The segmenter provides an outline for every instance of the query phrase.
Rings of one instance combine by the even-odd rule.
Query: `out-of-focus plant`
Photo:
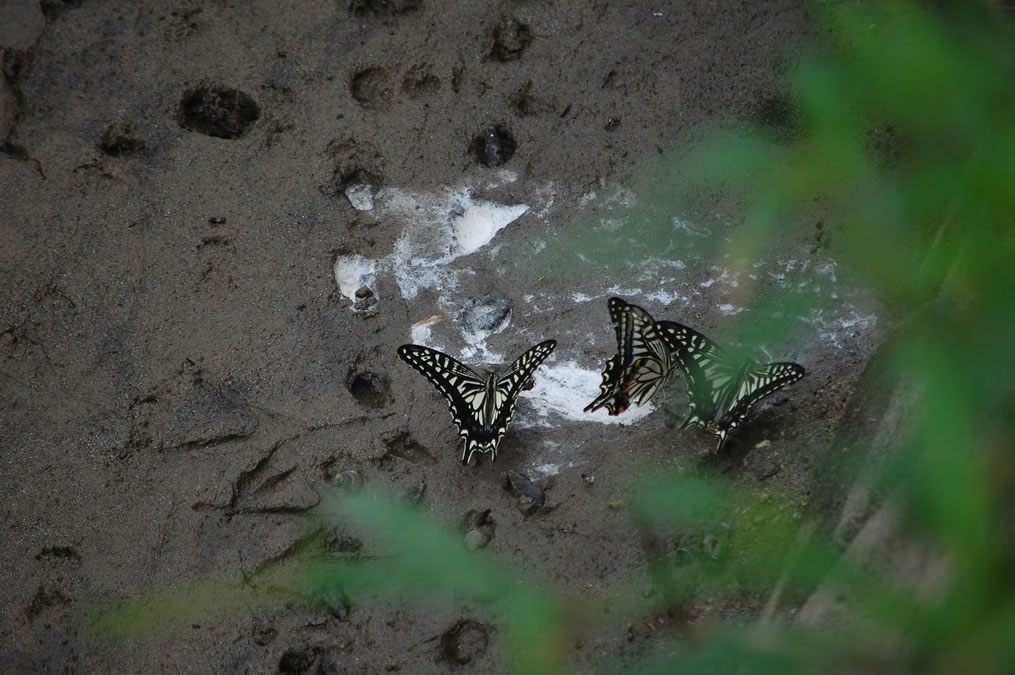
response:
[[[703,183],[738,187],[745,193],[748,215],[729,245],[736,258],[751,258],[782,241],[796,219],[816,206],[836,219],[837,255],[895,310],[903,323],[881,362],[895,381],[917,393],[918,406],[906,423],[912,430],[878,472],[882,489],[893,493],[913,530],[946,562],[949,572],[931,601],[867,578],[856,611],[863,620],[836,639],[825,638],[796,671],[849,669],[858,663],[923,672],[1010,672],[1015,666],[1015,527],[1015,297],[1015,34],[1012,15],[984,3],[945,3],[937,9],[905,3],[841,3],[828,3],[819,13],[833,42],[819,54],[802,60],[792,74],[788,107],[793,128],[788,141],[756,128],[712,140],[697,150],[691,161]],[[789,656],[800,643],[776,640],[760,648],[752,635],[723,638],[742,671],[752,673],[758,654]],[[721,663],[711,643],[665,667]],[[880,660],[889,634],[900,649]],[[686,177],[687,163],[676,170]]]
[[[320,525],[350,524],[370,542],[369,553],[361,555],[337,555],[328,548],[324,526],[303,539],[301,547],[285,560],[237,579],[219,578],[177,585],[162,591],[137,594],[114,605],[94,610],[90,625],[92,635],[105,640],[135,638],[250,609],[293,603],[309,606],[334,604],[350,597],[357,603],[392,597],[411,603],[451,601],[474,603],[488,608],[506,634],[504,642],[511,667],[518,672],[553,672],[560,667],[567,627],[558,595],[496,563],[469,553],[460,540],[417,512],[380,495],[349,495],[331,494],[317,513]]]

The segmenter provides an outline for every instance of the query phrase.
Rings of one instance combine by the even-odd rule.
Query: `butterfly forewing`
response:
[[[552,353],[557,343],[553,340],[547,340],[530,349],[514,362],[502,376],[492,375],[483,377],[457,360],[439,351],[418,345],[404,345],[397,350],[400,358],[425,376],[446,398],[460,436],[465,440],[462,461],[468,464],[474,452],[490,452],[495,461],[497,447],[509,424],[518,395],[535,370]]]
[[[600,386],[601,393],[596,399],[584,408],[584,412],[590,412],[605,406],[609,415],[617,415],[624,411],[629,405],[628,397],[618,390],[623,369],[620,364],[620,355],[619,353],[607,359],[602,375],[602,382]]]

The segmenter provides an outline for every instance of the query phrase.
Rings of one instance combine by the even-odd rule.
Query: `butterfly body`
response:
[[[689,413],[681,428],[698,426],[719,436],[716,452],[722,448],[730,432],[740,426],[755,403],[774,392],[804,377],[805,369],[794,362],[779,362],[760,364],[748,359],[738,361],[712,340],[692,329],[676,322],[662,321],[657,324],[686,378],[688,387]]]
[[[495,461],[497,447],[511,420],[518,395],[531,381],[532,373],[555,349],[557,341],[547,340],[529,349],[502,374],[493,373],[481,375],[445,353],[423,346],[410,344],[399,347],[398,354],[400,358],[427,378],[446,398],[460,435],[464,440],[462,462],[468,464],[474,453],[489,453]]]
[[[674,364],[667,340],[649,313],[641,308],[614,296],[608,302],[609,312],[615,327],[619,351],[607,361],[603,371],[600,395],[583,410],[588,413],[606,406],[609,415],[618,415],[626,410],[634,400],[639,406],[649,401],[670,376]]]

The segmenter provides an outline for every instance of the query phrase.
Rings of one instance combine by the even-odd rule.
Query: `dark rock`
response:
[[[473,551],[485,547],[492,540],[496,526],[495,522],[490,516],[490,509],[480,510],[471,509],[467,512],[460,523],[460,528],[466,534],[464,539],[467,550]]]
[[[503,487],[517,497],[516,507],[527,517],[539,510],[545,503],[545,494],[541,488],[522,474],[514,471],[508,471],[505,475],[503,481]]]
[[[488,127],[483,133],[474,138],[470,145],[471,153],[479,163],[489,168],[495,168],[504,164],[512,158],[516,149],[516,143],[511,133],[503,126],[498,125]]]
[[[490,296],[477,296],[467,299],[463,304],[459,320],[468,332],[475,335],[488,334],[501,331],[510,323],[512,308],[508,301]]]
[[[765,460],[758,463],[754,468],[754,472],[758,480],[764,480],[776,475],[782,470],[781,464],[770,460]]]

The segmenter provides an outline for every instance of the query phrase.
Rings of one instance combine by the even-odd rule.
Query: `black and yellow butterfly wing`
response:
[[[557,341],[547,340],[531,348],[511,364],[503,375],[482,376],[447,354],[424,346],[410,344],[399,347],[398,354],[400,358],[427,378],[446,398],[459,434],[464,440],[462,463],[468,463],[475,452],[489,452],[495,461],[497,447],[510,423],[517,398],[535,370],[555,349]]]
[[[608,302],[609,313],[615,326],[619,352],[605,362],[599,396],[585,408],[584,412],[591,412],[605,406],[609,415],[617,415],[625,411],[633,401],[639,405],[648,402],[668,378],[672,370],[672,363],[667,343],[650,314],[639,306],[631,304],[617,297],[611,297]]]
[[[752,361],[737,362],[713,341],[699,332],[677,322],[661,321],[656,324],[686,378],[688,389],[689,413],[681,428],[694,425],[711,431],[719,437],[716,452],[722,448],[729,433],[741,425],[753,405],[766,396],[804,377],[805,369],[797,363],[777,362],[760,366]]]

